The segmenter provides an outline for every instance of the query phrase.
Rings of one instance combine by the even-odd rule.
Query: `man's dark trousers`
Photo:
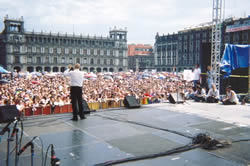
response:
[[[73,112],[73,119],[77,119],[78,111],[79,111],[79,115],[82,119],[84,116],[84,115],[82,103],[82,87],[71,86],[70,90],[71,100]],[[77,110],[77,105],[78,103],[78,108],[79,110]]]

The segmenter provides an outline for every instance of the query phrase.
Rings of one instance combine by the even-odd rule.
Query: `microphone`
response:
[[[9,126],[12,122],[9,122],[2,130],[0,133],[0,135],[4,135],[6,131],[7,131],[11,130],[8,128]]]
[[[38,137],[36,136],[34,137],[33,137],[31,141],[29,141],[26,145],[21,148],[22,149],[18,151],[20,152],[17,153],[18,156],[22,154],[26,149],[28,147],[32,145],[34,140]]]
[[[52,143],[51,150],[51,166],[59,166],[60,162],[60,159],[55,156],[55,153],[54,148]]]
[[[14,140],[14,136],[16,132],[17,129],[16,128],[18,120],[16,119],[14,122],[14,126],[12,130],[11,136],[10,136],[9,140],[12,141]]]

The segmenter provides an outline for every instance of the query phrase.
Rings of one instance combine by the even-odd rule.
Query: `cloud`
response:
[[[156,32],[163,34],[172,33],[190,26],[210,21],[212,16],[212,0],[191,0],[187,1],[181,0],[35,0],[14,0],[10,1],[4,0],[0,0],[0,18],[3,18],[7,14],[11,17],[17,17],[24,16],[26,30],[31,31],[41,31],[67,33],[86,34],[107,36],[110,27],[116,26],[121,28],[128,27],[128,39],[129,43],[148,43],[153,44]],[[226,0],[226,16],[238,16],[249,15],[250,0],[241,0],[241,3],[235,0]],[[3,29],[3,23],[0,21],[0,28]]]

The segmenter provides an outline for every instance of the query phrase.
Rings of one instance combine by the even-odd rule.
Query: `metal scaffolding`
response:
[[[221,44],[221,35],[222,31],[221,30],[222,22],[221,18],[222,12],[222,0],[213,0],[213,4],[212,21],[212,31],[211,50],[211,73],[213,82],[216,86],[218,90],[219,89],[220,81],[220,65],[219,67],[220,62]]]

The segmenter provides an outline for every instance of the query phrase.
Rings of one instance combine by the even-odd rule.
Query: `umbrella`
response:
[[[10,73],[10,72],[6,70],[2,67],[0,65],[0,73],[1,73],[5,74]]]
[[[96,78],[97,77],[96,74],[92,73],[88,73],[90,74],[87,74],[83,77],[88,78]]]
[[[42,74],[38,72],[34,72],[30,73],[32,76],[34,75],[38,76],[41,76]]]

